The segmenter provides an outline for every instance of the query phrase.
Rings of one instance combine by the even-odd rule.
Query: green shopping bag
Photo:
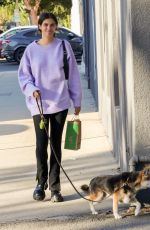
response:
[[[78,119],[73,119],[75,120],[67,121],[66,135],[65,138],[65,144],[64,148],[67,149],[72,150],[76,150],[80,149],[81,145],[81,121]]]

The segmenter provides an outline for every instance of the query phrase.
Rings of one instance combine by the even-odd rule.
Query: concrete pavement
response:
[[[35,177],[36,172],[35,157],[35,138],[32,120],[25,106],[23,95],[21,93],[17,82],[16,71],[15,71],[9,76],[10,73],[0,73],[0,85],[3,85],[0,97],[1,110],[0,117],[0,154],[1,158],[0,165],[0,223],[4,223],[28,221],[44,220],[48,218],[59,218],[63,220],[67,217],[72,216],[90,214],[89,206],[86,201],[82,200],[75,192],[61,171],[62,191],[65,201],[65,202],[58,204],[52,204],[50,201],[50,192],[46,190],[46,199],[42,202],[37,202],[32,199],[33,190],[36,184]],[[118,166],[111,152],[111,148],[109,144],[96,108],[94,100],[90,90],[87,87],[87,81],[84,72],[84,65],[78,67],[81,74],[81,78],[83,93],[82,111],[80,117],[82,121],[82,146],[80,150],[76,151],[63,150],[63,165],[65,169],[75,185],[80,190],[81,183],[88,183],[92,177],[108,173],[115,174]],[[108,201],[97,206],[97,210],[104,213],[111,209],[111,202]],[[72,119],[73,110],[70,110],[67,120]],[[63,137],[62,149],[63,148],[65,131]],[[4,229],[4,225],[0,225],[0,228]],[[3,99],[3,95],[6,95],[5,100]]]

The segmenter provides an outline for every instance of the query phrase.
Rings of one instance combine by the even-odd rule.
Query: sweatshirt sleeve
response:
[[[38,90],[40,89],[36,87],[34,83],[34,78],[32,74],[30,62],[28,51],[28,48],[27,48],[24,53],[21,60],[18,71],[18,78],[20,87],[25,96],[33,96],[33,92],[36,90]]]
[[[80,75],[78,69],[76,60],[72,49],[70,43],[65,41],[67,52],[68,61],[69,65],[69,73],[68,86],[70,97],[73,102],[74,107],[81,107],[81,103],[82,95],[81,88]]]

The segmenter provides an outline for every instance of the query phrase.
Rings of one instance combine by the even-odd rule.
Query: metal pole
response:
[[[16,18],[18,14],[18,18],[19,16],[19,11],[18,0],[16,0],[15,9],[15,14],[14,12],[15,16]],[[20,23],[18,19],[16,20],[15,18],[16,26],[19,26]]]

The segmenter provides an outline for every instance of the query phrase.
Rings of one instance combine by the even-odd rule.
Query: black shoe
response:
[[[45,196],[45,192],[44,189],[45,191],[48,187],[47,183],[43,184],[37,184],[37,185],[34,191],[33,195],[33,199],[39,201],[40,201],[44,200]]]
[[[56,192],[52,193],[51,197],[51,201],[54,202],[63,202],[64,200],[60,192]]]

